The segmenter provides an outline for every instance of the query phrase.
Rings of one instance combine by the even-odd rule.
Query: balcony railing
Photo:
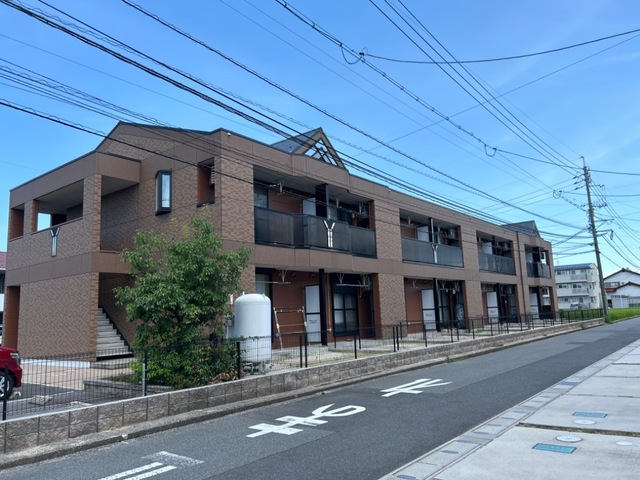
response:
[[[550,267],[546,264],[537,262],[527,262],[527,273],[528,277],[539,278],[551,278],[551,271]]]
[[[459,267],[463,267],[463,260],[461,248],[404,237],[402,239],[402,257],[403,261],[415,262],[429,264]]]
[[[495,272],[504,274],[515,275],[515,263],[512,258],[499,256],[482,252],[479,252],[479,269],[485,271]]]
[[[346,223],[305,214],[292,214],[258,207],[254,207],[255,221],[255,243],[276,245],[299,248],[317,248],[328,249],[358,255],[376,257],[375,231],[369,229],[353,226]]]

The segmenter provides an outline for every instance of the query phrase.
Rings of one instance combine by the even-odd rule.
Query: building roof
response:
[[[622,284],[615,287],[609,286],[605,286],[605,291],[609,293],[615,292],[620,289],[627,287],[640,287],[640,284],[633,282],[628,282],[623,284]]]
[[[582,263],[582,264],[560,265],[555,265],[554,268],[555,271],[576,270],[582,269],[595,268],[595,264],[591,263]]]
[[[0,269],[6,269],[6,259],[7,253],[5,252],[0,252]]]
[[[525,234],[532,237],[541,237],[535,221],[526,221],[522,222],[502,225],[502,227],[506,228],[510,230]]]
[[[272,144],[271,147],[289,154],[306,155],[344,169],[345,167],[342,161],[321,128],[317,128],[302,134]]]
[[[629,269],[623,268],[609,275],[604,278],[605,281],[611,277],[620,273],[629,273],[634,275],[640,277],[640,273],[636,271]]]

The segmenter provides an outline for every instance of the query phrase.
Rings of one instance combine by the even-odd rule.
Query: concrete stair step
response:
[[[97,356],[101,358],[112,356],[120,356],[132,354],[131,350],[127,347],[126,343],[104,311],[100,308],[98,311],[98,324],[96,342],[97,342],[96,351]]]

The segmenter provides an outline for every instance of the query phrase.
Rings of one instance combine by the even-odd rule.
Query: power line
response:
[[[376,137],[349,123],[338,117],[269,79],[269,78],[246,66],[203,41],[184,31],[172,24],[129,0],[121,0],[127,5],[175,32],[184,37],[196,43],[209,51],[218,55],[230,62],[287,94],[335,120],[382,145],[427,168],[451,180],[488,198],[504,203],[505,202],[470,185],[405,153]],[[508,205],[514,208],[523,210],[515,205]],[[528,214],[536,215],[538,214],[524,210]]]
[[[369,53],[367,49],[363,49],[360,53],[360,55],[393,62],[413,64],[434,64],[438,65],[442,64],[447,65],[497,62],[511,60],[527,58],[555,53],[583,46],[600,42],[607,40],[640,32],[640,28],[628,31],[598,38],[562,47],[536,52],[516,55],[485,59],[441,61],[410,60],[393,58]]]
[[[561,157],[562,156],[533,132],[505,107],[464,65],[460,65],[463,71],[483,90],[491,97],[491,101],[467,78],[452,65],[448,65],[452,71],[476,93],[471,92],[441,66],[437,66],[453,81],[469,95],[483,108],[513,133],[539,153],[538,147],[545,151],[553,157],[553,152]],[[411,24],[389,1],[384,1],[402,21],[439,57],[445,59],[432,44],[418,32]],[[372,5],[429,58],[434,59],[385,12],[373,0],[369,0]],[[453,55],[400,0],[400,4],[414,20],[450,57],[456,59]],[[509,123],[530,140],[526,140],[505,122]],[[553,162],[561,168],[567,169],[566,162]],[[479,95],[485,101],[480,101],[475,95]],[[488,108],[488,105],[495,109],[495,113]],[[502,107],[501,111],[494,103]],[[536,146],[532,145],[529,141],[533,141]],[[500,118],[495,114],[499,114],[503,118]]]
[[[576,228],[572,226],[570,226],[572,225],[564,224],[573,228]],[[180,88],[181,83],[180,85],[178,81],[178,85],[175,86],[179,86],[180,89],[181,87]],[[554,220],[546,218],[549,220],[554,221]],[[127,61],[127,63],[132,63],[129,61]],[[172,82],[171,83],[175,85],[175,84],[176,83]],[[538,216],[540,215],[533,214],[533,215]],[[205,98],[203,99],[207,100],[209,99]],[[100,48],[103,49],[107,47],[102,47],[104,48]],[[138,66],[136,65],[134,64],[134,66]],[[528,212],[526,213],[530,213],[532,212]],[[540,218],[544,218],[546,217],[542,217]],[[145,71],[147,70],[145,69],[144,69]],[[2,2],[5,3],[7,2]],[[127,60],[122,60],[125,61]],[[192,93],[194,92],[189,92]],[[199,93],[201,92],[196,92]],[[107,53],[109,53],[108,51]],[[279,131],[278,133],[280,133]],[[85,41],[85,43],[86,43],[86,42]],[[94,43],[95,43],[95,42],[94,41]],[[93,45],[92,44],[92,46],[93,46]],[[107,50],[108,50],[108,49],[107,48]],[[110,52],[110,54],[111,54],[111,53]],[[125,58],[126,58],[126,57],[125,56]],[[139,66],[139,68],[140,68],[140,67]],[[148,67],[147,66],[147,68],[148,68]],[[199,96],[200,96],[200,95],[199,94]],[[202,98],[202,97],[201,96],[201,98]],[[515,206],[514,205],[514,207],[515,207]],[[516,206],[516,208],[517,208],[517,207]]]

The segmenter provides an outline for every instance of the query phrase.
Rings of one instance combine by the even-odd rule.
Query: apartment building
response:
[[[555,266],[555,275],[558,303],[558,308],[562,310],[577,309],[597,309],[602,308],[602,297],[599,285],[599,279],[597,267],[594,263],[587,263],[583,264],[578,264],[559,266]]]
[[[171,222],[186,223],[197,213],[206,211],[228,250],[245,244],[252,249],[251,266],[242,276],[244,292],[263,292],[272,300],[273,314],[270,328],[275,340],[278,333],[307,332],[310,341],[326,343],[336,338],[358,334],[377,338],[391,333],[385,327],[403,322],[437,330],[456,324],[461,327],[516,320],[523,315],[552,315],[556,308],[551,245],[540,236],[534,222],[499,226],[429,202],[351,174],[321,128],[269,145],[223,129],[206,132],[121,123],[93,151],[10,191],[10,203],[5,312],[5,344],[19,347],[24,355],[93,352],[99,357],[98,310],[102,309],[125,339],[132,343],[136,325],[126,322],[124,309],[115,302],[112,289],[130,281],[127,265],[121,262],[121,250],[133,247],[133,233],[139,229],[168,232]]]

